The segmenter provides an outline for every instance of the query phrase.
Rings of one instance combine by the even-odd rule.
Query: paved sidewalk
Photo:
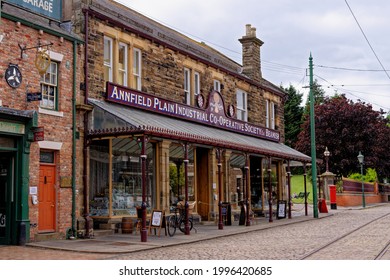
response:
[[[239,226],[237,221],[230,226],[224,225],[223,229],[219,231],[217,223],[195,224],[193,229],[188,236],[177,230],[174,236],[165,235],[165,230],[162,228],[160,236],[154,234],[153,228],[152,233],[147,235],[147,242],[141,242],[141,238],[139,233],[127,234],[116,234],[104,236],[99,236],[89,239],[61,240],[44,241],[29,243],[25,246],[50,249],[54,249],[68,251],[73,251],[83,253],[116,254],[135,252],[162,247],[175,246],[175,245],[192,243],[204,240],[208,240],[225,236],[230,236],[243,233],[261,230],[273,227],[284,226],[295,223],[303,222],[313,219],[313,215],[310,206],[308,216],[305,216],[303,205],[298,205],[293,208],[291,219],[275,219],[270,223],[268,218],[259,218],[255,220],[253,225],[249,226]],[[343,211],[343,209],[333,210],[328,209],[329,213],[319,213],[319,218],[323,218],[334,214],[335,211]]]

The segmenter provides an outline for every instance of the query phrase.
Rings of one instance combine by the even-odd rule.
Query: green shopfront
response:
[[[28,199],[29,195],[29,150],[31,141],[33,141],[33,129],[37,123],[37,113],[34,111],[23,111],[0,107],[0,244],[14,244],[24,245],[29,239],[30,226],[29,217],[29,203]]]

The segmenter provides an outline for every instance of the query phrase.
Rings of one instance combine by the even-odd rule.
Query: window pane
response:
[[[57,89],[57,77],[58,65],[56,62],[52,62],[47,70],[47,71],[41,78],[41,85],[42,99],[39,105],[43,108],[52,109],[56,109]]]
[[[107,65],[111,65],[111,40],[107,38],[105,38],[104,41],[104,63]]]

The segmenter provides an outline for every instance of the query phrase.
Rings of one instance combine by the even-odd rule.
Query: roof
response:
[[[89,103],[94,106],[94,121],[88,134],[90,138],[109,136],[127,135],[131,134],[144,133],[155,137],[172,139],[205,145],[235,150],[242,152],[304,162],[311,162],[310,157],[283,144],[270,141],[204,125],[149,112],[134,108],[108,102],[101,100],[89,99]]]

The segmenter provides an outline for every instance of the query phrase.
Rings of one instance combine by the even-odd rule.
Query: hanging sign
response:
[[[38,128],[34,128],[33,131],[34,138],[34,142],[39,141],[44,141],[44,127],[36,127]]]

